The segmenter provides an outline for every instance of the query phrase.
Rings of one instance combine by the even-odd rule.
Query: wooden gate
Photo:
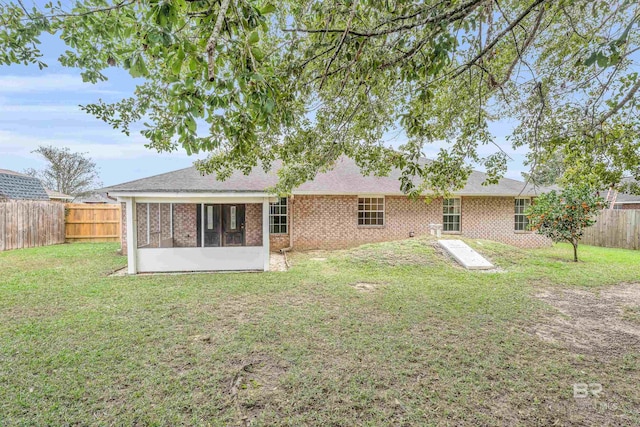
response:
[[[116,242],[120,241],[121,226],[121,204],[66,204],[66,242]]]

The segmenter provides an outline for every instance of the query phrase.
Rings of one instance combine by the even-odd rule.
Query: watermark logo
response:
[[[574,383],[573,386],[573,397],[577,399],[592,397],[598,398],[602,392],[603,388],[601,384],[597,383]]]

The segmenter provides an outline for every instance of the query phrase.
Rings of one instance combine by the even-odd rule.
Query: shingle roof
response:
[[[616,203],[640,203],[640,195],[636,195],[622,192],[619,192],[616,197]],[[635,183],[634,179],[630,177],[627,177],[622,179],[623,184]],[[600,192],[601,196],[606,197],[607,191],[609,190],[604,190]]]
[[[50,200],[41,182],[36,178],[32,177],[12,171],[0,169],[0,198],[13,199],[40,200]]]
[[[274,168],[266,174],[262,168],[255,168],[248,176],[236,171],[226,181],[218,181],[214,175],[203,175],[193,167],[182,169],[105,188],[101,190],[111,193],[126,192],[185,192],[189,193],[208,192],[263,192],[267,189],[276,185],[278,180],[276,173],[281,164],[274,162]],[[314,180],[308,182],[293,190],[293,194],[368,194],[401,195],[399,179],[401,171],[394,169],[387,177],[363,176],[354,160],[343,156],[336,163],[333,169],[325,173],[318,174]],[[482,182],[487,178],[485,173],[474,171],[463,189],[455,192],[456,195],[469,196],[473,195],[498,196],[526,196],[535,195],[547,190],[546,188],[536,188],[521,181],[505,178],[495,185],[483,186]]]
[[[45,190],[50,199],[66,200],[70,200],[74,199],[74,197],[54,190],[46,189]]]

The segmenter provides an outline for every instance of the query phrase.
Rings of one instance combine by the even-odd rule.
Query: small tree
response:
[[[559,193],[554,190],[535,199],[535,203],[525,212],[529,220],[530,229],[550,238],[555,242],[567,241],[572,244],[574,251],[574,262],[578,261],[577,247],[584,229],[594,224],[598,212],[606,206],[603,198],[599,197],[591,187],[583,185],[581,186],[568,186]]]
[[[96,164],[84,153],[77,153],[73,152],[67,147],[59,148],[51,146],[39,146],[34,152],[43,156],[48,163],[43,170],[28,169],[24,172],[41,180],[46,187],[63,193],[75,196],[85,194],[100,185],[99,177]]]

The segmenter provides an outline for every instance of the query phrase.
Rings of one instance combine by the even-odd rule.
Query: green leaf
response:
[[[195,133],[196,129],[197,126],[195,121],[191,116],[187,115],[184,120],[184,121],[185,126],[189,129],[190,132]]]
[[[131,67],[129,71],[132,77],[136,78],[139,77],[144,77],[148,75],[148,71],[147,69],[142,55],[138,53],[131,62]]]
[[[260,10],[261,14],[265,15],[276,11],[276,7],[275,5],[271,3],[268,3]]]
[[[586,59],[584,63],[586,66],[590,66],[594,64],[598,58],[598,55],[601,53],[599,52],[593,52],[590,57]]]
[[[252,45],[258,42],[260,38],[259,34],[257,31],[253,31],[249,36],[248,41],[248,43]]]
[[[272,98],[268,98],[265,104],[265,110],[270,114],[272,113],[275,106],[275,104]]]
[[[252,47],[251,50],[251,52],[255,59],[260,60],[262,60],[264,57],[265,56],[263,51],[257,47]]]
[[[602,54],[600,54],[597,59],[597,63],[599,67],[606,68],[609,64],[609,62],[608,57]]]
[[[185,56],[184,52],[182,48],[179,48],[174,57],[172,65],[172,69],[173,73],[177,75],[180,74],[184,60]]]

